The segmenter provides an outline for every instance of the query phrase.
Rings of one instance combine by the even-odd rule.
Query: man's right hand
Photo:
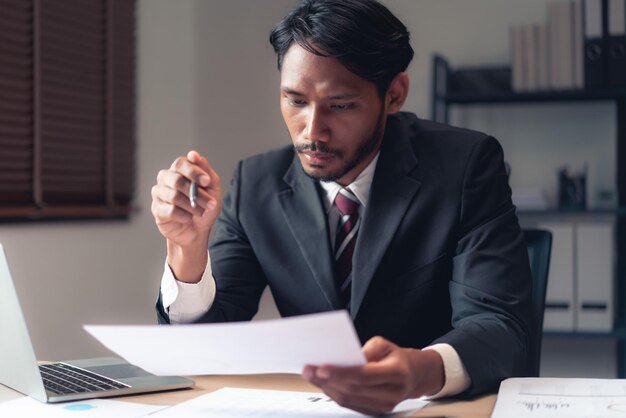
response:
[[[168,260],[174,274],[178,280],[192,283],[200,280],[207,263],[207,252],[209,233],[221,210],[222,202],[222,193],[219,177],[205,158],[195,151],[190,151],[187,156],[177,158],[169,169],[162,170],[158,173],[156,185],[151,188],[152,202],[151,210],[158,228],[167,241]],[[189,190],[192,180],[198,184],[198,197],[195,208],[192,208],[189,198]]]

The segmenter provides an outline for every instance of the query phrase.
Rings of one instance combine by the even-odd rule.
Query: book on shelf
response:
[[[524,90],[531,91],[536,91],[538,88],[538,61],[537,57],[538,53],[538,35],[533,24],[521,25],[522,37],[523,41],[522,44],[523,52],[522,50],[523,64],[523,70],[525,74],[525,86]]]
[[[575,1],[572,5],[573,31],[572,29],[573,55],[573,78],[574,88],[578,89],[582,89],[585,87],[584,80],[584,56],[583,52],[584,48],[583,41],[583,1]]]
[[[536,39],[537,44],[536,49],[536,55],[538,75],[537,84],[538,89],[542,91],[548,90],[550,86],[550,76],[549,53],[549,48],[548,25],[544,23],[536,25],[537,36]]]
[[[522,44],[522,26],[511,26],[509,29],[510,50],[511,72],[511,86],[513,91],[524,91],[526,83],[524,79],[525,75],[525,72],[522,66],[524,62],[524,58],[523,54],[524,48]]]
[[[546,21],[510,26],[511,87],[514,92],[531,92],[552,90],[561,91],[600,87],[605,86],[604,43],[604,22],[603,17],[607,9],[606,2],[615,2],[614,8],[617,14],[621,16],[621,8],[626,0],[556,0],[548,3]],[[622,30],[622,21],[614,17],[615,34],[626,35],[626,30]],[[622,50],[620,41],[616,41],[615,56],[620,56]],[[626,42],[624,42],[624,61],[616,60],[626,68]],[[618,72],[620,78],[626,71]]]

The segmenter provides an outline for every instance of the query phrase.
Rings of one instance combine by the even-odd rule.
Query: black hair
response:
[[[413,57],[414,52],[410,44],[410,36],[405,25],[384,6],[374,0],[303,0],[272,29],[270,36],[270,41],[277,55],[278,70],[281,70],[284,57],[294,42],[315,55],[338,59],[349,71],[375,84],[381,97],[385,94],[392,80],[398,73],[405,71]]]

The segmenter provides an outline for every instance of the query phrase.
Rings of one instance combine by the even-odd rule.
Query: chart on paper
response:
[[[626,416],[626,380],[616,379],[578,379],[544,378],[515,378],[506,380],[501,384],[492,418],[517,417],[566,417],[570,418],[583,417],[611,417]]]

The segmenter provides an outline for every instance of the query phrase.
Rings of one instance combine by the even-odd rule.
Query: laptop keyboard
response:
[[[80,368],[75,367],[65,363],[56,363],[52,364],[45,364],[39,365],[40,372],[44,383],[45,388],[57,394],[66,394],[90,392],[127,388],[132,387],[124,383],[104,377]]]

